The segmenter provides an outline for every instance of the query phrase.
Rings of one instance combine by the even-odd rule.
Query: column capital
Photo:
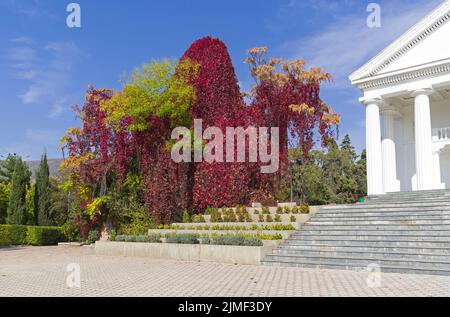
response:
[[[365,97],[361,97],[359,100],[363,105],[367,106],[371,104],[374,104],[380,106],[385,103],[381,97],[373,97],[369,98]]]
[[[391,105],[385,104],[381,107],[380,112],[380,114],[383,115],[390,115],[394,117],[395,118],[401,118],[402,116],[401,111],[396,107]]]
[[[434,93],[434,91],[431,87],[427,87],[425,88],[421,88],[408,91],[410,92],[412,97],[416,97],[420,95],[424,95],[428,96]]]

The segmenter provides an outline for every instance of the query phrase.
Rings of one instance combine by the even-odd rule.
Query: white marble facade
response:
[[[375,195],[389,192],[426,190],[450,188],[450,0],[446,0],[437,8],[388,47],[350,76],[350,81],[364,93],[360,100],[366,108],[366,134],[368,194]]]

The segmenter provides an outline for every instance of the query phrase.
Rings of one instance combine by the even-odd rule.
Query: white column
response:
[[[429,96],[434,91],[431,89],[420,89],[413,92],[413,97],[415,97],[415,150],[416,164],[417,186],[417,190],[429,190],[434,188],[433,177],[432,137],[431,124],[430,101]]]
[[[382,110],[383,122],[383,126],[382,153],[383,181],[384,192],[395,192],[400,190],[399,186],[399,182],[397,179],[397,171],[396,152],[396,148],[394,138],[394,124],[396,112],[390,109]]]
[[[380,113],[379,104],[381,103],[381,99],[369,99],[364,101],[366,108],[366,133],[367,167],[367,177],[368,195],[376,195],[383,194],[383,181],[382,177],[383,173],[382,166],[381,131],[380,124]]]

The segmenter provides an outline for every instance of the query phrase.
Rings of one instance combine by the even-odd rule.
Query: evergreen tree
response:
[[[14,170],[12,176],[8,207],[7,212],[7,224],[16,224],[21,225],[27,224],[28,217],[27,212],[26,195],[27,189],[30,183],[30,172],[27,165],[24,163],[20,157],[17,157],[15,164]]]
[[[46,154],[44,154],[41,159],[39,168],[36,172],[36,181],[34,191],[34,219],[35,225],[47,226],[53,224],[51,217],[51,193],[49,176],[49,168]]]
[[[7,183],[11,182],[12,178],[12,177],[16,163],[19,157],[15,154],[9,154],[5,160],[4,161],[0,161],[0,182]]]

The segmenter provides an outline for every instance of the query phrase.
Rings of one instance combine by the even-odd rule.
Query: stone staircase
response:
[[[373,197],[364,204],[329,206],[323,207],[302,228],[287,239],[264,260],[263,265],[288,266],[314,268],[353,270],[366,270],[369,264],[378,264],[383,272],[408,273],[443,275],[450,275],[450,190],[437,190],[420,192],[394,193]]]

